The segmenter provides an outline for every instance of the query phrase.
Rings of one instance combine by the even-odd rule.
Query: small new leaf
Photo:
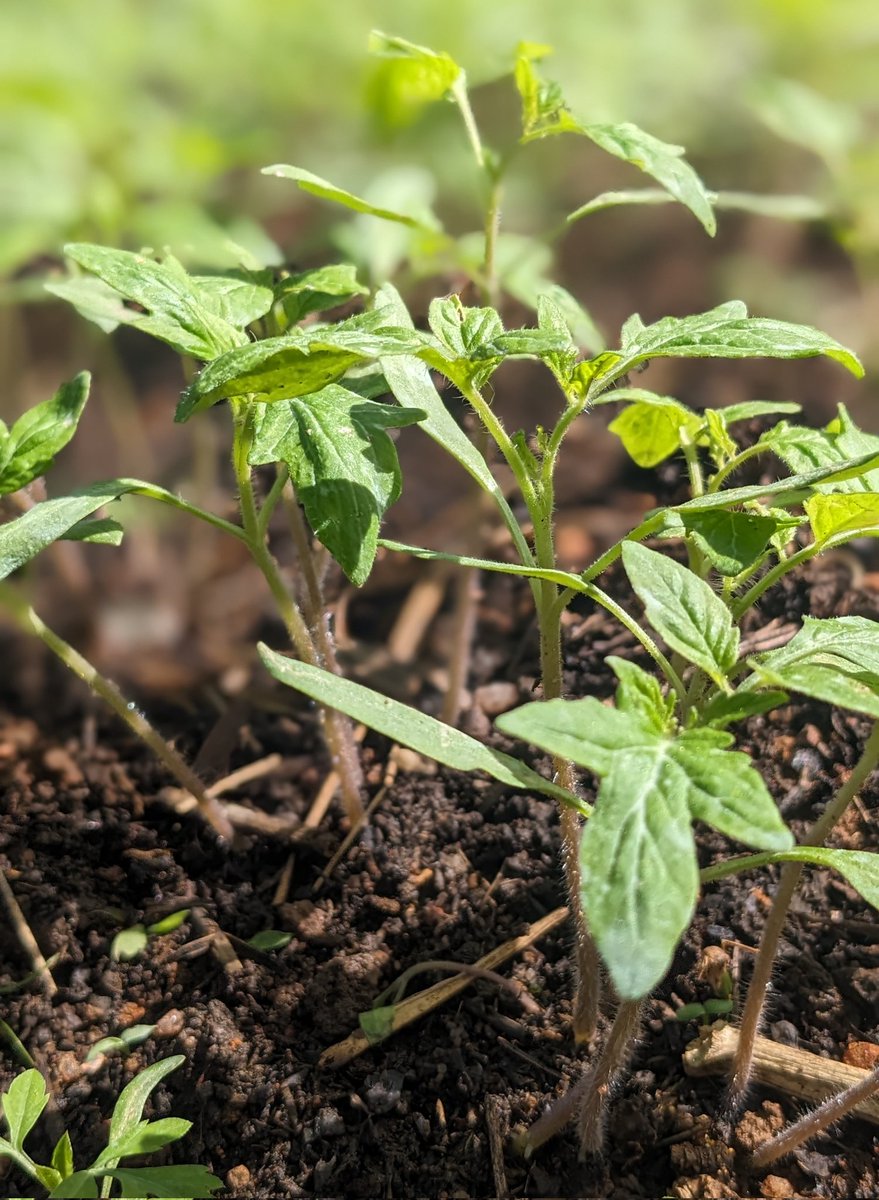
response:
[[[73,437],[89,394],[90,374],[83,371],[71,381],[62,385],[53,398],[37,405],[23,414],[9,431],[0,425],[0,495],[16,492],[47,471],[57,454]]]
[[[819,493],[806,500],[804,505],[816,544],[823,544],[832,541],[836,545],[857,537],[879,536],[879,492],[852,492],[830,493]]]
[[[647,619],[670,647],[704,670],[722,687],[738,656],[739,633],[726,606],[705,581],[686,568],[666,556],[634,542],[625,542],[622,548],[623,562],[633,588],[645,607]]]
[[[694,434],[703,425],[700,417],[673,398],[644,393],[644,398],[626,407],[608,427],[621,439],[626,450],[637,465],[646,468],[654,467],[680,449],[682,428]],[[611,401],[618,398],[613,392],[604,397]]]
[[[696,544],[719,573],[728,577],[735,577],[757,565],[778,527],[776,520],[771,516],[724,510],[687,513],[683,515],[684,526]]]

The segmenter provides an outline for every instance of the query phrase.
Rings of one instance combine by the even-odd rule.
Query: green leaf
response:
[[[879,536],[879,492],[846,492],[828,494],[820,493],[809,498],[804,504],[816,544],[821,544],[833,540],[834,544],[865,536]]]
[[[190,909],[186,908],[187,909],[177,910],[169,914],[165,917],[147,926],[147,932],[151,935],[164,935],[174,931],[184,923],[190,914]]]
[[[121,524],[112,518],[87,518],[78,522],[70,529],[62,535],[62,540],[80,541],[85,543],[117,546],[121,544],[124,536],[124,530]]]
[[[396,1006],[381,1006],[359,1013],[358,1022],[370,1046],[378,1045],[389,1037],[393,1032]]]
[[[270,929],[260,931],[247,940],[247,944],[258,950],[269,951],[282,949],[288,945],[292,939],[292,933],[284,931]]]
[[[713,410],[727,426],[740,421],[753,419],[757,417],[775,415],[782,413],[795,413],[801,411],[801,405],[790,402],[758,401],[747,401],[737,404],[729,405],[723,408]]]
[[[184,1055],[175,1055],[159,1061],[144,1069],[129,1082],[120,1094],[115,1105],[111,1119],[108,1139],[110,1143],[118,1143],[142,1121],[143,1108],[150,1094],[163,1079],[182,1065],[185,1060]]]
[[[413,355],[380,357],[379,361],[390,388],[401,407],[419,408],[428,415],[419,424],[419,429],[426,433],[460,464],[485,492],[492,496],[506,523],[523,562],[532,562],[531,551],[522,533],[518,522],[483,456],[447,410],[432,380],[427,366]],[[398,292],[389,283],[377,292],[376,302],[394,325],[402,329],[414,329],[411,317]]]
[[[539,324],[551,329],[559,334],[563,334],[562,321],[568,329],[575,345],[596,353],[605,350],[605,342],[592,317],[569,291],[557,284],[547,281],[537,299],[537,309]],[[541,302],[551,305],[557,315],[553,319],[552,323],[547,322],[545,317],[541,319]]]
[[[33,1128],[50,1099],[42,1076],[38,1070],[32,1069],[19,1074],[10,1084],[7,1092],[2,1094],[3,1112],[9,1132],[11,1142],[15,1150],[21,1151],[26,1137]]]
[[[747,755],[729,750],[731,735],[710,729],[685,730],[674,737],[658,729],[654,720],[633,708],[628,713],[588,700],[535,702],[501,716],[496,723],[500,729],[595,771],[603,777],[593,814],[586,825],[581,839],[582,899],[587,919],[621,997],[634,998],[647,994],[666,973],[676,946],[693,913],[698,887],[698,872],[691,823],[696,818],[747,844],[783,850],[793,842],[762,780]]]
[[[799,472],[818,467],[830,467],[869,453],[879,454],[879,437],[864,432],[854,423],[843,405],[839,405],[837,417],[821,430],[780,422],[760,438],[760,443],[777,455],[792,470]],[[879,492],[879,468],[861,472],[846,480],[829,483],[819,490],[839,492]]]
[[[737,210],[784,220],[804,221],[821,219],[827,216],[827,207],[811,197],[795,195],[763,195],[750,193],[726,191],[716,192],[708,190],[704,193],[714,210]],[[639,205],[658,205],[672,202],[677,198],[663,190],[651,188],[606,191],[598,195],[568,215],[565,221],[572,223],[592,213],[613,207]]]
[[[588,808],[577,797],[547,780],[513,757],[485,746],[462,732],[410,707],[356,683],[304,663],[288,659],[260,643],[259,652],[266,669],[280,682],[305,694],[322,704],[340,711],[397,742],[457,770],[466,771],[480,770],[509,786],[545,794],[573,805],[580,811]]]
[[[370,204],[366,199],[357,196],[304,169],[282,164],[276,164],[263,169],[263,174],[291,180],[303,190],[318,197],[326,199],[359,213],[402,224],[415,229],[433,230],[437,228],[436,222],[417,218],[413,216]]]
[[[673,696],[663,697],[658,679],[633,663],[615,656],[609,656],[605,661],[611,667],[618,679],[616,698],[617,708],[621,713],[639,718],[641,722],[661,733],[670,732],[675,701]]]
[[[627,452],[638,466],[651,469],[681,448],[681,429],[694,433],[701,427],[702,421],[700,417],[671,397],[661,397],[646,392],[643,399],[627,406],[609,426],[610,430],[619,436]],[[618,398],[612,392],[606,399],[613,400]]]
[[[144,924],[136,924],[118,932],[112,940],[110,948],[110,957],[115,961],[132,961],[145,949],[148,943],[148,935]]]
[[[183,393],[174,420],[181,422],[226,398],[245,396],[271,403],[311,394],[338,380],[355,364],[384,355],[407,352],[419,348],[420,342],[414,333],[410,341],[406,331],[397,334],[385,330],[385,313],[374,311],[328,327],[297,328],[282,336],[238,347],[223,355],[206,366]]]
[[[699,177],[683,156],[685,152],[683,147],[663,142],[631,123],[617,124],[601,124],[580,126],[578,130],[605,151],[635,166],[655,179],[676,199],[694,214],[709,234],[713,236],[716,231],[716,222],[710,195]]]
[[[73,1151],[69,1133],[65,1130],[56,1144],[51,1159],[51,1167],[58,1172],[62,1180],[67,1178],[73,1173],[74,1165]]]
[[[588,592],[588,587],[579,576],[556,568],[543,568],[514,564],[443,552],[397,542],[391,539],[379,539],[379,544],[392,551],[409,554],[413,557],[428,561],[438,561],[455,563],[464,567],[538,580],[545,580],[581,592]]]
[[[37,1166],[26,1153],[13,1146],[11,1142],[0,1136],[0,1158],[6,1157],[12,1160],[17,1168],[32,1178],[40,1179],[39,1172],[47,1170]]]
[[[383,58],[374,87],[381,92],[385,112],[399,123],[409,109],[417,111],[424,105],[441,100],[457,85],[463,86],[464,72],[447,53],[438,53],[426,47],[374,30],[369,35],[368,49],[370,54]]]
[[[313,312],[318,312],[335,307],[356,296],[369,295],[369,289],[358,283],[355,266],[351,264],[335,264],[329,266],[296,273],[282,279],[275,286],[275,296],[280,299],[289,324],[294,324]]]
[[[738,691],[732,694],[720,694],[707,704],[699,715],[700,724],[723,728],[730,723],[769,711],[787,702],[788,698],[787,693],[775,690],[763,691]]]
[[[202,1165],[174,1165],[151,1167],[125,1167],[101,1173],[118,1181],[122,1186],[121,1196],[139,1200],[146,1196],[151,1196],[166,1200],[179,1200],[184,1197],[188,1200],[200,1200],[204,1197],[209,1197],[225,1185]]]
[[[875,852],[853,851],[819,847],[797,846],[792,850],[772,856],[773,861],[798,861],[832,869],[840,873],[858,892],[869,903],[875,908],[879,909],[879,855]]]
[[[271,309],[275,296],[273,288],[253,281],[247,273],[239,272],[234,274],[192,276],[191,281],[202,303],[225,322],[236,329],[243,330],[263,316]],[[270,272],[266,272],[267,277],[271,277]]]
[[[683,318],[666,317],[646,327],[637,316],[629,319],[622,331],[620,356],[599,373],[602,382],[608,382],[657,357],[718,357],[732,359],[756,357],[795,359],[825,355],[839,362],[857,377],[863,377],[863,367],[854,354],[829,336],[813,328],[770,319],[748,317],[746,306],[740,301],[730,301],[704,313]]]
[[[769,685],[800,693],[848,709],[879,718],[879,622],[855,615],[837,618],[821,619],[806,617],[802,628],[786,646],[747,660],[754,673],[745,683],[746,687]]]
[[[118,1036],[109,1036],[100,1039],[89,1048],[85,1061],[89,1063],[102,1056],[127,1053],[129,1048],[124,1039]]]
[[[266,406],[255,435],[250,460],[253,465],[284,461],[288,465],[298,498],[315,533],[355,585],[363,585],[371,570],[376,553],[378,533],[385,511],[400,496],[401,478],[396,449],[386,430],[416,423],[425,415],[422,411],[369,401],[339,385],[331,385],[314,394]]]
[[[93,1162],[92,1169],[115,1164],[125,1157],[150,1154],[184,1137],[192,1125],[191,1121],[172,1117],[151,1122],[144,1120],[140,1121],[121,1136],[112,1140]]]
[[[50,1200],[95,1200],[98,1196],[98,1186],[96,1177],[88,1169],[75,1172],[66,1178],[50,1192]]]
[[[623,562],[633,588],[645,607],[647,619],[670,647],[704,670],[722,687],[737,658],[739,635],[728,609],[707,583],[688,569],[664,555],[633,542],[625,542],[622,548]]]
[[[779,525],[772,516],[724,510],[714,510],[706,512],[684,513],[683,520],[686,530],[717,571],[726,577],[734,577],[756,566]]]
[[[181,353],[209,360],[240,343],[243,334],[214,313],[183,268],[172,259],[159,263],[143,255],[84,243],[74,243],[64,246],[65,254],[124,298],[141,306],[147,315],[129,313],[126,322],[167,342]]]
[[[0,495],[11,493],[24,487],[34,479],[44,474],[51,465],[55,456],[72,438],[89,394],[90,376],[88,372],[81,372],[71,381],[62,385],[53,398],[37,405],[26,412],[17,420],[10,431],[0,431]]]

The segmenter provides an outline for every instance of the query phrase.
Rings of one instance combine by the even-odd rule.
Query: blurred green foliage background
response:
[[[658,136],[682,144],[711,187],[807,194],[828,208],[822,234],[853,253],[865,280],[875,277],[879,250],[879,150],[875,136],[879,9],[871,0],[599,0],[572,5],[569,0],[428,0],[414,6],[399,0],[339,0],[331,5],[263,0],[5,0],[0,8],[0,265],[5,303],[44,298],[39,281],[66,239],[84,239],[131,247],[169,247],[184,260],[208,267],[235,263],[228,237],[264,262],[320,260],[331,238],[347,250],[339,212],[258,173],[267,162],[294,162],[353,190],[424,188],[420,167],[438,178],[437,206],[456,233],[479,227],[472,161],[452,105],[422,106],[388,85],[382,62],[366,56],[367,32],[375,26],[450,53],[466,68],[488,142],[511,143],[516,137],[517,105],[507,74],[520,39],[555,46],[544,73],[560,82],[573,109],[587,120],[633,120]],[[639,185],[629,167],[611,175],[603,158],[562,137],[540,147],[505,196],[505,229],[517,233],[541,232],[603,187]],[[770,267],[760,237],[710,251],[718,299],[734,292],[783,316],[817,322],[809,264],[795,281]],[[648,241],[684,227],[694,240],[701,236],[686,214],[639,209],[621,218],[601,217],[617,260],[603,247],[592,264],[605,278],[624,275]],[[829,330],[871,357],[872,303],[831,314]],[[562,250],[568,276],[590,274],[586,234]]]

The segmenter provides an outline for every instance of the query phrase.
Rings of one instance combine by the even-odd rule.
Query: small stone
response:
[[[46,750],[43,756],[43,765],[49,773],[59,778],[65,786],[76,786],[84,783],[84,777],[80,768],[66,749],[56,746]]]
[[[178,1036],[183,1029],[185,1020],[183,1012],[178,1009],[170,1009],[162,1015],[156,1023],[152,1036],[157,1039],[170,1039]]]
[[[117,1014],[116,1019],[119,1028],[125,1029],[132,1025],[137,1024],[145,1014],[145,1007],[134,1001],[127,1001],[121,1005]]]
[[[251,1173],[245,1164],[239,1164],[229,1169],[226,1175],[226,1183],[233,1191],[243,1189],[249,1186],[251,1181]]]
[[[473,695],[477,707],[490,717],[496,716],[513,708],[518,704],[519,692],[517,685],[507,681],[497,681],[478,687]]]
[[[760,1195],[768,1200],[788,1200],[796,1195],[791,1181],[775,1175],[769,1175],[762,1182],[760,1186]]]
[[[325,1138],[339,1137],[345,1133],[345,1121],[337,1109],[331,1106],[326,1106],[319,1111],[315,1123],[315,1128],[318,1136]]]
[[[879,1047],[876,1043],[861,1041],[854,1041],[847,1044],[841,1060],[846,1064],[868,1070],[873,1069],[879,1062]]]
[[[735,1133],[739,1146],[746,1151],[752,1153],[761,1145],[779,1133],[785,1124],[784,1113],[779,1104],[769,1101],[764,1101],[759,1112],[747,1111],[736,1127]]]

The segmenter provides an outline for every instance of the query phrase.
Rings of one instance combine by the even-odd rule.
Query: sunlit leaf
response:
[[[388,208],[373,205],[365,199],[357,196],[304,169],[284,164],[276,164],[263,169],[262,173],[293,181],[303,190],[321,198],[326,199],[359,213],[402,224],[412,228],[435,229],[437,222],[394,211]]]
[[[24,413],[8,431],[0,426],[0,496],[18,490],[45,473],[52,463],[55,456],[73,437],[89,394],[90,374],[82,371],[71,381],[62,385],[52,399],[38,404]]]

